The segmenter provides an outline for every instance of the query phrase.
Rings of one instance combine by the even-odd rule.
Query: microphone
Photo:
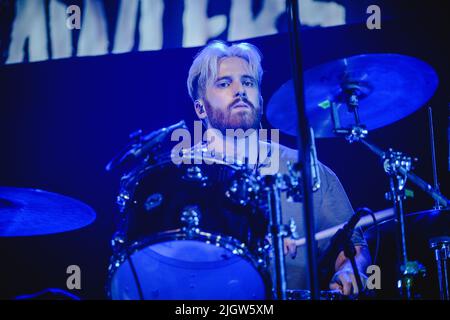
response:
[[[158,143],[162,141],[170,134],[177,129],[182,128],[187,129],[186,125],[184,120],[181,121],[168,127],[162,128],[158,130],[152,132],[148,134],[141,139],[142,142],[150,142],[150,140],[152,140],[156,139],[155,142]],[[147,146],[143,146],[144,149]]]
[[[116,167],[125,163],[128,162],[140,159],[148,155],[155,146],[162,142],[174,131],[181,128],[187,129],[186,125],[184,120],[170,126],[159,129],[148,134],[143,137],[138,137],[139,141],[137,144],[133,144],[132,147],[122,154],[120,154],[115,157],[108,163],[106,167],[106,171],[110,171]]]
[[[342,228],[337,231],[335,235],[331,238],[330,243],[330,247],[335,248],[341,251],[345,245],[347,241],[351,240],[351,237],[357,224],[362,217],[368,214],[371,214],[373,211],[368,208],[364,207],[363,208],[359,208],[356,212]]]
[[[335,272],[329,269],[331,265],[334,269],[334,263],[339,253],[344,250],[345,255],[347,256],[349,246],[351,246],[354,250],[354,246],[351,242],[351,238],[353,234],[354,230],[360,219],[364,216],[368,214],[372,214],[372,210],[368,208],[364,207],[358,209],[343,227],[339,229],[331,239],[329,244],[327,248],[323,253],[320,258],[320,268],[323,279],[327,279],[330,272],[334,273]],[[355,252],[349,252],[353,255]]]

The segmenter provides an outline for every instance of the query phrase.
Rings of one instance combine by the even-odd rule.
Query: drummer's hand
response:
[[[336,259],[335,268],[336,271],[330,282],[329,286],[331,290],[338,290],[345,295],[358,294],[358,290],[354,273],[350,262],[345,256],[343,252],[341,252]],[[355,258],[357,265],[358,270],[364,270],[370,261],[370,255],[366,247],[356,246],[355,248],[357,253]],[[360,276],[362,281],[363,291],[367,281],[367,276],[360,272]]]
[[[332,279],[329,286],[331,290],[338,290],[344,295],[358,294],[358,290],[355,285],[356,281],[355,277],[353,272],[349,270],[343,270],[336,272]]]
[[[284,254],[286,255],[290,254],[289,255],[293,260],[296,256],[297,252],[297,248],[296,241],[289,237],[285,237],[284,240]]]

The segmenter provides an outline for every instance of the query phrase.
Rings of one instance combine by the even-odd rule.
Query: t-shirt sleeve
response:
[[[346,222],[350,219],[354,212],[353,208],[341,183],[335,173],[329,168],[322,164],[321,163],[320,169],[322,193],[322,200],[320,204],[321,209],[320,211],[325,215],[320,218],[321,222],[321,226],[324,229],[332,227]],[[362,246],[368,246],[365,240],[361,229],[356,227],[352,237],[353,245]]]

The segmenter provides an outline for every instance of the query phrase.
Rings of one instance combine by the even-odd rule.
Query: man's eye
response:
[[[227,82],[221,82],[217,83],[217,86],[221,88],[225,88],[229,86],[229,83]]]
[[[254,82],[249,80],[248,81],[244,81],[243,84],[245,86],[252,87],[254,86]]]

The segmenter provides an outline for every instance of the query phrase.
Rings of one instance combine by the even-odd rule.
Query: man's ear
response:
[[[199,119],[203,120],[204,119],[207,117],[205,106],[203,100],[204,99],[198,99],[194,101],[194,105],[195,111]]]

